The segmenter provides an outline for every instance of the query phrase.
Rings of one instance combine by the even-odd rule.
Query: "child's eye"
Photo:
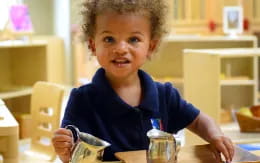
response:
[[[115,42],[115,39],[113,37],[109,36],[106,37],[102,40],[107,43],[111,43]]]
[[[130,43],[136,43],[140,41],[140,39],[136,37],[131,37],[129,40]]]

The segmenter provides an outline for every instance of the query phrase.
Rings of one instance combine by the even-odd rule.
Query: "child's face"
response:
[[[105,12],[107,13],[97,16],[96,21],[96,26],[94,39],[90,40],[90,46],[93,52],[97,57],[98,61],[102,67],[106,70],[107,75],[114,77],[127,77],[130,75],[136,75],[138,70],[145,62],[151,55],[157,44],[157,40],[151,40],[151,27],[149,18],[140,14],[119,14],[115,12]]]

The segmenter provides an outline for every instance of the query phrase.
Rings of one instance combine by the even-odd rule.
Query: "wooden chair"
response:
[[[41,163],[45,160],[50,161],[55,159],[56,155],[53,147],[51,141],[53,134],[54,130],[59,129],[60,121],[60,114],[61,110],[64,91],[64,88],[59,85],[53,83],[40,81],[34,85],[31,100],[31,112],[32,132],[30,150],[26,151],[20,155],[20,159],[24,162],[39,162],[34,159],[39,159]],[[29,161],[33,160],[35,161]]]

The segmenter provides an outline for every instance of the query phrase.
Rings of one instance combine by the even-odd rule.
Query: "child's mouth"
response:
[[[125,65],[130,63],[130,61],[126,59],[115,59],[117,60],[112,60],[112,63],[120,67],[124,66]]]

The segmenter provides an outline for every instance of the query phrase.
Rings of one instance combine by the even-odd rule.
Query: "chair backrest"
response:
[[[52,159],[54,159],[56,155],[55,154],[54,149],[52,145],[51,140],[54,130],[59,129],[60,121],[60,114],[61,110],[64,91],[64,88],[60,85],[48,82],[44,82],[40,81],[35,84],[33,88],[33,91],[31,99],[31,104],[32,124],[33,128],[31,144],[31,151],[35,151],[48,156]]]

